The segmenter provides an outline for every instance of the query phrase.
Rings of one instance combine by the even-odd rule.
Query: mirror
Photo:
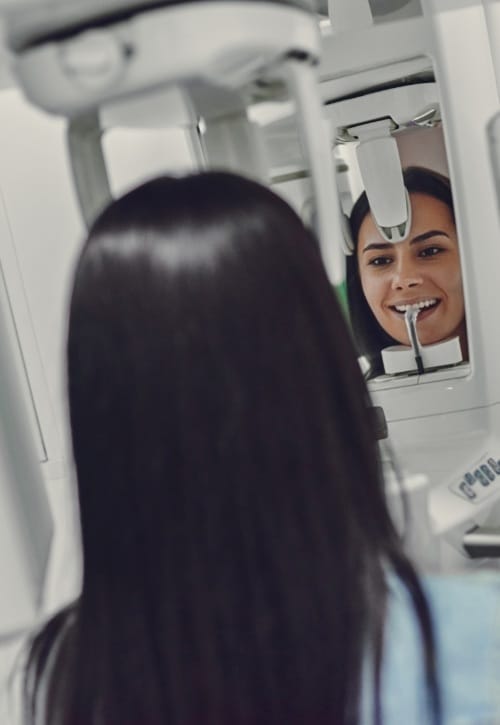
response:
[[[346,294],[349,320],[367,378],[383,382],[395,376],[401,378],[430,373],[445,367],[464,366],[469,356],[458,236],[440,110],[438,89],[431,72],[426,72],[328,103],[327,109],[334,131],[334,156],[337,173],[340,206],[345,219],[344,246],[346,253]]]

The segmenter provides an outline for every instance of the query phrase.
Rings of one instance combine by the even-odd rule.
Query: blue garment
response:
[[[473,574],[424,577],[422,581],[430,606],[435,628],[439,676],[443,705],[443,725],[500,725],[500,572],[478,572]],[[391,577],[388,615],[385,628],[385,641],[381,693],[383,716],[383,725],[430,725],[419,628],[407,591],[396,578]],[[24,657],[20,657],[8,688],[0,688],[0,725],[23,725],[21,692]],[[362,701],[361,725],[373,725],[374,713],[371,675],[367,666]]]
[[[443,725],[500,725],[500,574],[495,572],[478,572],[473,574],[424,577],[422,581],[430,606],[435,628],[438,674],[443,706]],[[391,580],[391,591],[386,629],[381,691],[384,725],[426,725],[430,723],[420,636],[417,621],[407,592],[400,582]],[[362,725],[373,725],[373,706],[370,675],[366,672]]]

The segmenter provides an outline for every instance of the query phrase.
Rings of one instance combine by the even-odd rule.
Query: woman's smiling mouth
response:
[[[400,316],[404,316],[408,309],[417,307],[419,310],[418,319],[425,317],[438,307],[441,300],[434,298],[427,298],[422,300],[388,306],[390,309]]]

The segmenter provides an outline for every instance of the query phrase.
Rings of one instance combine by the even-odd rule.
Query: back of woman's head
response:
[[[68,366],[71,423],[82,510],[85,555],[96,555],[96,565],[105,566],[108,549],[115,568],[113,543],[138,552],[132,528],[146,538],[165,539],[165,516],[174,515],[176,521],[188,503],[213,508],[213,515],[234,514],[260,504],[260,496],[270,497],[264,508],[272,514],[274,531],[289,502],[314,495],[338,496],[339,503],[357,502],[338,518],[341,529],[349,516],[361,517],[357,507],[368,496],[361,477],[349,481],[360,455],[375,463],[375,444],[365,417],[367,402],[342,315],[324,273],[314,241],[290,207],[270,191],[253,182],[228,174],[209,173],[180,179],[161,178],[145,184],[114,203],[95,223],[76,272],[69,323]],[[128,530],[121,541],[108,533],[111,526]],[[318,479],[328,481],[328,491],[315,492]],[[150,540],[144,552],[156,551]],[[358,502],[356,490],[364,491]],[[369,517],[365,525],[374,528]]]
[[[84,576],[72,651],[75,684],[64,722],[113,723],[206,723],[351,722],[356,702],[365,636],[380,636],[384,589],[381,559],[398,558],[398,548],[385,505],[365,392],[346,325],[322,267],[315,241],[289,206],[271,191],[249,180],[226,173],[206,173],[179,179],[159,177],[115,201],[95,222],[77,268],[69,320],[68,365],[70,416],[81,512]]]

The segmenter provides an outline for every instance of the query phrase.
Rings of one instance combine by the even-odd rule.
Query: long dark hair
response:
[[[272,725],[287,723],[357,723],[362,663],[371,655],[379,682],[388,569],[401,578],[411,593],[423,637],[426,668],[435,714],[438,706],[430,616],[417,576],[403,553],[386,507],[376,441],[367,411],[369,403],[346,324],[324,271],[315,242],[296,214],[277,195],[256,183],[231,174],[210,172],[181,178],[157,178],[114,201],[95,222],[76,269],[69,320],[68,365],[70,415],[81,517],[84,569],[82,594],[76,603],[47,624],[32,644],[25,693],[33,723],[36,712],[50,725]]]
[[[347,295],[350,318],[353,332],[359,355],[365,356],[370,364],[370,378],[383,372],[380,350],[399,343],[384,331],[376,319],[367,302],[362,289],[356,251],[361,225],[370,210],[367,194],[363,192],[354,204],[350,216],[350,233],[355,246],[354,254],[347,257]],[[452,194],[449,179],[435,171],[421,167],[412,166],[403,170],[404,183],[408,193],[421,193],[433,197],[446,204],[450,210],[453,221],[455,220]]]

